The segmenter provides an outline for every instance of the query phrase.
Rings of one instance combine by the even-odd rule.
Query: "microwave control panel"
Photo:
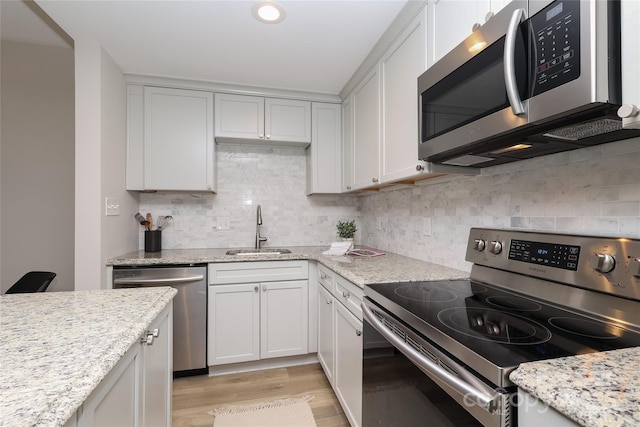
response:
[[[547,91],[578,78],[580,74],[580,2],[566,0],[562,1],[558,0],[552,3],[529,20],[533,48],[531,49],[532,61],[535,66],[535,76],[532,96]]]

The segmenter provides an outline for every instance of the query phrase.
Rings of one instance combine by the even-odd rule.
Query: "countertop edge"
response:
[[[627,369],[620,369],[620,366],[640,366],[640,347],[630,348],[524,363],[510,374],[510,379],[519,387],[577,423],[588,427],[640,425],[640,382],[640,374],[637,370]],[[602,407],[608,407],[609,411],[602,411]],[[624,399],[619,398],[624,394]]]

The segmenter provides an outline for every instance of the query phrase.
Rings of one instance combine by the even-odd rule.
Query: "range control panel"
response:
[[[509,248],[508,259],[559,268],[573,271],[577,270],[580,253],[580,246],[575,246],[549,243],[512,239]]]
[[[465,259],[475,264],[576,286],[640,300],[640,239],[573,235],[503,229],[471,228]]]

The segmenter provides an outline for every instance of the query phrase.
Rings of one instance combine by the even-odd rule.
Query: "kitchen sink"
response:
[[[263,248],[259,249],[238,249],[228,250],[225,255],[253,256],[263,256],[285,254],[289,254],[292,252],[288,249],[274,248]]]

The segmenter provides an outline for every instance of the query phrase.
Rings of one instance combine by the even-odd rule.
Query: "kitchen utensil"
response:
[[[173,217],[169,215],[167,216],[159,216],[157,222],[157,230],[161,230],[167,227],[173,219]]]
[[[151,213],[147,213],[146,215],[147,225],[146,223],[147,231],[151,231],[153,227],[153,218]]]
[[[135,219],[143,226],[145,226],[145,229],[148,222],[138,211],[135,215]]]

